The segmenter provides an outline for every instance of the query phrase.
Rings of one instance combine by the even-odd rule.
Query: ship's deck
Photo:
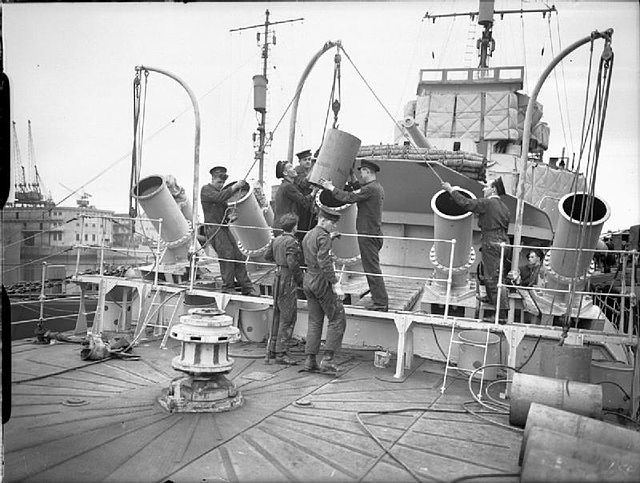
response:
[[[138,361],[114,359],[93,363],[80,360],[80,345],[62,343],[40,347],[25,341],[13,345],[13,417],[5,427],[5,481],[171,481],[175,482],[240,481],[416,481],[408,471],[396,462],[368,435],[357,419],[358,411],[393,411],[412,407],[407,412],[361,416],[371,432],[422,481],[449,481],[472,474],[517,474],[521,434],[496,426],[465,412],[462,403],[471,399],[466,377],[448,378],[446,392],[441,395],[442,365],[417,358],[403,381],[393,380],[393,362],[387,369],[374,368],[372,351],[344,350],[339,357],[344,372],[337,378],[321,374],[299,372],[299,366],[266,365],[263,360],[264,344],[241,343],[230,346],[236,362],[230,376],[245,397],[244,406],[230,412],[197,414],[169,414],[156,401],[172,379],[180,374],[172,369],[171,360],[179,351],[179,345],[171,339],[167,350],[159,350],[159,340],[145,341],[134,352],[142,357]],[[507,423],[506,416],[482,414],[502,423]],[[499,481],[517,481],[516,476]]]

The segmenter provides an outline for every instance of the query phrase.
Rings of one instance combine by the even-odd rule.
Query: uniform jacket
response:
[[[335,272],[332,257],[330,252],[332,244],[330,234],[327,230],[320,226],[316,226],[307,233],[303,240],[303,249],[305,262],[307,266],[307,279],[312,282],[336,284],[338,280]]]
[[[200,193],[201,203],[204,215],[204,223],[222,223],[225,216],[228,205],[227,200],[233,196],[234,192],[231,185],[222,189],[217,189],[210,183],[203,186]]]
[[[295,213],[300,219],[304,219],[305,215],[311,209],[311,200],[307,197],[305,197],[297,185],[285,179],[284,179],[276,192],[275,199],[274,215],[276,220],[285,213]]]
[[[500,232],[505,235],[507,234],[510,214],[509,210],[504,202],[497,196],[491,196],[487,198],[475,199],[468,199],[457,191],[453,191],[451,195],[456,204],[463,208],[476,214],[479,216],[478,225],[483,233],[493,231]]]
[[[336,188],[331,192],[337,200],[346,203],[357,203],[358,208],[356,222],[356,229],[358,233],[370,235],[382,235],[381,226],[381,216],[383,207],[384,191],[377,179],[361,186],[357,191],[349,192]]]

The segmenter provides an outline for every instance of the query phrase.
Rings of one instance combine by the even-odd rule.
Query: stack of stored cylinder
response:
[[[527,418],[519,461],[522,465],[521,482],[554,481],[608,481],[613,482],[640,481],[640,432],[536,403],[532,403]]]
[[[417,161],[438,162],[472,179],[482,181],[486,180],[486,160],[482,154],[459,151],[452,151],[391,144],[371,145],[361,146],[357,154],[357,158],[369,158],[374,162],[378,159],[408,160]]]

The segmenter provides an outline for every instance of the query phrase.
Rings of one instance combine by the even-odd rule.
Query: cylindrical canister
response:
[[[583,415],[598,418],[602,417],[602,390],[600,386],[527,374],[515,373],[511,384],[510,401],[510,424],[518,426],[524,426],[526,422],[531,403],[535,402]]]
[[[460,343],[458,363],[458,369],[471,372],[484,365],[497,364],[500,362],[500,349],[499,345],[500,341],[500,337],[496,334],[487,331],[477,330],[467,330],[459,332],[458,336]],[[495,380],[497,377],[497,367],[490,367],[483,370],[485,380]],[[481,370],[474,374],[476,378],[481,379]],[[485,354],[485,343],[486,345],[486,357]]]
[[[254,110],[260,112],[264,112],[266,109],[266,95],[268,79],[262,75],[253,75],[254,91]]]
[[[330,180],[334,186],[340,189],[344,187],[348,179],[354,164],[357,153],[361,143],[361,140],[351,134],[335,129],[329,129],[326,133],[317,160],[309,174],[308,181],[315,185],[320,186],[319,180],[322,179]]]
[[[466,285],[468,269],[470,265],[472,253],[473,213],[458,206],[446,190],[440,190],[431,198],[431,207],[434,214],[434,239],[439,240],[456,240],[453,258],[452,286],[456,287],[462,285]],[[440,284],[445,284],[449,272],[452,244],[447,241],[434,241],[432,252],[437,273],[437,278],[443,280]],[[456,191],[470,199],[475,199],[475,195],[468,190],[456,187]]]
[[[254,259],[258,259],[262,257],[266,251],[273,235],[264,215],[263,211],[254,194],[253,188],[249,183],[248,190],[242,190],[235,194],[228,202],[229,206],[235,209],[235,219],[229,223],[230,230],[236,239],[238,246],[243,254]]]
[[[614,447],[595,441],[591,441],[577,436],[555,431],[535,425],[529,432],[524,449],[523,464],[523,473],[529,474],[529,468],[531,464],[537,471],[539,464],[538,457],[535,453],[536,449],[547,451],[564,458],[568,457],[593,466],[601,481],[640,481],[640,455],[635,452]],[[559,464],[551,473],[545,473],[545,481],[555,481],[562,480],[568,469]]]
[[[519,462],[523,461],[524,452],[528,444],[529,435],[534,427],[538,427],[573,436],[581,440],[595,442],[612,448],[637,454],[640,454],[640,433],[615,425],[534,402],[530,406],[529,414],[524,431]]]
[[[330,191],[326,190],[322,190],[317,193],[315,202],[319,208],[329,208],[333,211],[340,213],[341,217],[336,227],[336,231],[344,236],[334,239],[332,243],[332,252],[336,257],[339,264],[351,265],[358,261],[360,255],[358,243],[356,236],[350,236],[356,234],[356,223],[357,209],[356,204],[347,204],[340,202],[335,199]]]
[[[592,352],[592,348],[588,346],[573,346],[566,344],[560,346],[555,345],[544,345],[540,348],[541,352],[540,363],[540,375],[553,378],[589,383],[590,379]]]
[[[163,242],[168,245],[166,254],[163,260],[169,263],[187,262],[188,249],[191,231],[189,222],[186,220],[168,189],[164,177],[155,174],[142,179],[132,189],[133,196],[137,198],[147,217],[153,220],[162,219],[162,226],[156,221],[152,221],[153,226],[160,231],[160,237]],[[195,248],[200,249],[199,245]]]
[[[570,193],[559,199],[558,206],[559,215],[553,245],[545,260],[548,277],[548,288],[557,289],[562,289],[567,287],[570,281],[577,281],[576,289],[580,289],[584,286],[586,273],[593,256],[592,250],[596,248],[603,224],[608,220],[610,213],[608,205],[605,201],[586,193]],[[572,248],[572,250],[557,250],[557,248]]]

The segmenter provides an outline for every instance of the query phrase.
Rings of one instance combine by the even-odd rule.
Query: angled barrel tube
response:
[[[432,149],[433,147],[419,129],[419,128],[415,121],[412,117],[406,117],[402,122],[402,126],[404,127],[411,138],[417,147]]]
[[[161,245],[167,249],[162,263],[183,263],[188,262],[188,250],[193,234],[191,222],[186,219],[181,210],[169,191],[163,176],[157,175],[152,175],[142,179],[132,189],[132,194],[139,202],[148,218],[153,220],[162,219],[162,226],[159,230],[159,222],[151,221],[156,230],[160,232]],[[201,249],[198,244],[195,249]]]
[[[330,191],[326,190],[321,190],[316,195],[315,202],[319,209],[327,208],[333,211],[340,213],[341,217],[336,227],[336,231],[341,234],[356,235],[356,224],[357,208],[355,203],[347,204],[341,202],[335,199]],[[359,246],[356,236],[342,236],[333,240],[332,247],[332,251],[335,256],[338,263],[348,266],[355,264],[360,258]]]
[[[609,219],[610,211],[608,204],[604,200],[583,192],[579,192],[566,195],[559,200],[558,205],[559,218],[552,246],[545,258],[544,265],[547,272],[547,286],[552,289],[565,290],[572,284],[578,290],[584,288],[590,264],[594,254],[591,250],[596,248],[603,225]],[[557,250],[557,248],[571,248],[572,250]]]
[[[434,214],[434,239],[439,240],[456,240],[453,259],[452,272],[452,288],[466,287],[468,270],[475,261],[475,251],[472,246],[473,222],[473,214],[457,205],[446,190],[440,190],[434,194],[431,200],[431,207]],[[430,260],[436,271],[436,279],[447,279],[449,274],[452,244],[444,241],[435,241],[430,252]],[[467,198],[475,199],[475,195],[466,189],[455,187],[457,191]],[[441,286],[446,286],[446,280],[436,283]]]
[[[229,223],[229,227],[237,242],[240,251],[246,256],[253,259],[261,259],[266,251],[270,242],[273,237],[270,227],[267,222],[263,210],[254,194],[254,189],[249,183],[248,190],[242,190],[235,194],[228,202],[229,206],[235,213],[234,219]]]

